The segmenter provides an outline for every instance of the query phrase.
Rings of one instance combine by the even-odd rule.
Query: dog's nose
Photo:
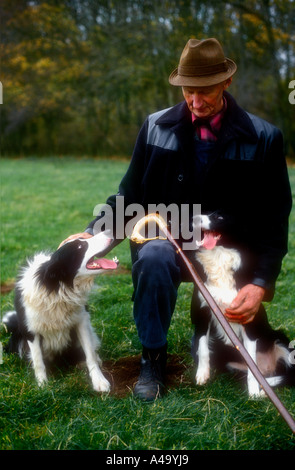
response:
[[[196,229],[201,227],[204,230],[209,230],[210,226],[210,220],[208,216],[206,215],[198,215],[193,218],[193,228]]]

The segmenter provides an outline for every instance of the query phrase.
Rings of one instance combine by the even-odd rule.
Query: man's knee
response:
[[[175,251],[173,247],[170,242],[160,240],[156,240],[150,242],[143,246],[139,253],[138,260],[140,263],[150,267],[162,267],[166,268],[170,267],[174,268],[178,268],[176,260],[176,256]]]
[[[170,242],[161,240],[156,240],[147,243],[139,251],[137,260],[133,266],[133,271],[134,275],[138,274],[145,275],[150,278],[154,279],[158,277],[160,281],[163,276],[168,276],[173,279],[174,282],[178,282],[180,270],[177,263],[176,254],[174,249]]]

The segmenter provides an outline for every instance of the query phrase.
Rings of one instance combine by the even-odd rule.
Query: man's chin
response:
[[[199,111],[194,111],[196,110],[192,111],[194,115],[198,118],[203,119],[207,119],[205,118],[210,117],[211,113],[209,110]]]

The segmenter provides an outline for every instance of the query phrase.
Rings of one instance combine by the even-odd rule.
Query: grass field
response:
[[[0,370],[0,449],[37,450],[100,450],[203,450],[221,449],[226,450],[295,450],[295,437],[269,400],[249,400],[246,392],[231,375],[216,376],[206,387],[196,387],[193,382],[194,367],[190,355],[190,343],[192,332],[189,313],[192,284],[186,283],[180,287],[178,301],[169,334],[170,376],[175,375],[165,396],[151,404],[145,404],[133,398],[131,390],[136,376],[140,349],[132,314],[132,286],[128,240],[113,250],[120,260],[119,273],[97,277],[89,303],[93,324],[102,341],[101,355],[114,386],[110,394],[100,396],[91,390],[86,370],[77,369],[55,371],[46,387],[39,389],[36,385],[32,370],[17,357],[4,354]],[[103,203],[108,195],[115,193],[128,164],[124,161],[59,158],[1,160],[1,288],[1,315],[13,307],[13,291],[9,291],[13,285],[18,269],[27,257],[39,250],[54,250],[67,235],[83,230],[92,218],[92,210],[96,204]],[[294,304],[295,258],[295,214],[293,210],[290,222],[290,251],[284,262],[273,302],[266,307],[273,327],[285,329],[291,340],[295,338]],[[291,414],[295,416],[295,390],[285,388],[276,392]],[[7,342],[8,336],[1,324],[0,329],[2,343]],[[289,169],[294,194],[295,188],[295,169]]]

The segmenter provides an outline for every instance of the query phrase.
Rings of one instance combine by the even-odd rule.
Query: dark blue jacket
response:
[[[267,288],[270,294],[266,297],[272,297],[275,281],[280,271],[282,259],[287,252],[288,236],[288,220],[292,203],[290,187],[285,159],[283,153],[283,139],[280,130],[267,122],[242,110],[229,93],[225,92],[228,106],[214,151],[209,163],[203,169],[198,165],[192,120],[186,102],[182,102],[171,108],[151,115],[145,121],[139,133],[130,165],[119,187],[119,194],[125,197],[125,204],[138,203],[146,208],[148,204],[168,204],[201,203],[203,212],[217,210],[221,210],[234,216],[236,237],[249,253],[249,259],[255,259],[248,273],[247,281]],[[115,209],[115,196],[111,196],[106,202]],[[88,226],[89,232],[95,221]]]

